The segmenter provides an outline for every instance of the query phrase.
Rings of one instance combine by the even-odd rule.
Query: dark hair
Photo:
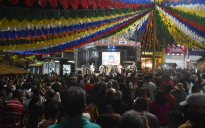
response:
[[[105,116],[101,125],[101,128],[119,128],[120,127],[120,123],[121,117],[119,114],[109,114],[111,115],[107,115]]]
[[[184,117],[183,113],[182,113],[178,111],[170,111],[166,113],[166,117],[169,118],[171,118],[177,121],[178,122],[179,122],[183,123],[184,121]]]
[[[170,80],[170,75],[166,74],[165,76],[165,80]]]
[[[139,111],[146,111],[148,107],[147,100],[145,98],[141,97],[140,97],[135,101],[134,110],[141,112]]]
[[[196,86],[193,86],[191,91],[192,93],[196,93],[200,92],[200,90],[199,86],[195,85]]]
[[[64,92],[64,99],[63,103],[66,114],[70,117],[80,116],[83,112],[86,100],[85,92],[82,88],[74,86],[69,88]]]
[[[141,80],[139,80],[137,85],[139,86],[143,86],[143,81]]]
[[[168,84],[165,84],[164,87],[164,89],[163,89],[165,93],[170,93],[171,89],[172,91],[172,86]]]
[[[53,98],[56,94],[56,92],[52,89],[48,89],[46,92],[47,95],[51,98]]]
[[[121,120],[121,128],[142,128],[143,126],[143,121],[140,114],[137,112],[133,110],[131,110],[126,112],[122,115]]]
[[[44,107],[42,103],[38,102],[34,104],[29,110],[29,117],[27,123],[26,128],[36,128],[39,122],[41,122],[43,115],[43,107]]]
[[[12,98],[16,98],[16,99],[20,100],[22,96],[20,91],[17,90],[13,92]]]
[[[58,103],[56,101],[53,101],[49,102],[49,103],[46,109],[48,110],[46,110],[48,117],[49,118],[54,119],[54,117],[55,119],[58,114],[60,110]]]
[[[90,95],[88,94],[86,94],[86,105],[88,105],[92,103],[92,100]]]
[[[157,90],[156,93],[156,97],[155,102],[158,104],[162,105],[166,105],[167,103],[167,99],[165,93],[161,90]]]
[[[144,80],[147,81],[151,80],[150,79],[150,76],[144,76]]]

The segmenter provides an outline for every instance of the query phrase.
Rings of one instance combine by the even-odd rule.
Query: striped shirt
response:
[[[5,101],[5,102],[4,106],[1,106],[0,109],[0,115],[3,116],[2,125],[1,123],[0,128],[19,128],[20,118],[21,115],[23,110],[23,105],[18,101],[20,100],[15,99],[13,100]]]

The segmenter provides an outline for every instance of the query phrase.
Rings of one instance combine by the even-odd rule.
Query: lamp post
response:
[[[156,0],[154,0],[153,16],[153,45],[152,49],[153,47],[152,51],[153,49],[152,63],[152,74],[155,75],[155,57],[156,43]]]

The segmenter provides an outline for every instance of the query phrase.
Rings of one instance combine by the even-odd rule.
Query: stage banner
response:
[[[186,54],[186,49],[183,45],[179,45],[179,43],[177,46],[173,45],[172,47],[170,46],[169,45],[165,51],[166,54],[180,54],[180,55],[182,54]]]

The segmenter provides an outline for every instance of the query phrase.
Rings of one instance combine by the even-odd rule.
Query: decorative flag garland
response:
[[[54,44],[55,41],[55,44],[60,44],[58,43],[63,44],[59,42],[65,42],[75,40],[79,38],[83,38],[83,36],[88,35],[93,33],[91,32],[98,31],[105,28],[109,26],[112,26],[120,22],[125,21],[129,19],[132,19],[133,17],[133,15],[131,15],[131,16],[123,18],[119,20],[114,21],[116,22],[111,22],[108,24],[104,24],[103,26],[99,26],[94,29],[89,29],[88,31],[84,32],[79,32],[69,35],[65,37],[59,38],[61,37],[55,38],[57,39],[49,40],[47,42],[47,40],[39,42],[30,42],[30,44],[27,40],[28,43],[20,44],[18,45],[19,41],[16,42],[18,42],[17,44],[15,43],[10,43],[8,47],[7,44],[6,46],[7,42],[4,43],[5,45],[1,47],[0,48],[1,49],[9,50],[12,49],[16,49],[16,50],[20,49],[24,50],[22,49],[27,49],[33,47],[34,49],[38,47],[46,46]],[[135,15],[134,17],[136,17]]]
[[[170,20],[182,31],[193,40],[200,43],[204,44],[205,42],[205,38],[204,38],[201,36],[197,34],[193,31],[191,30],[186,26],[174,17],[169,13],[165,12],[167,11],[162,10],[164,14],[168,17],[169,17]]]
[[[54,8],[57,8],[59,4],[65,9],[67,9],[69,7],[69,3],[71,5],[74,10],[78,9],[79,5],[81,5],[84,9],[88,9],[88,7],[93,7],[91,8],[96,9],[98,7],[102,8],[100,9],[109,8],[137,8],[141,3],[144,6],[150,6],[151,2],[151,0],[140,0],[136,2],[136,0],[37,0],[25,0],[25,4],[30,7],[35,3],[33,2],[38,2],[38,3],[41,7],[45,7],[49,2],[50,4],[50,6]],[[15,5],[20,1],[16,0],[9,0],[9,2],[13,5]],[[0,2],[3,2],[7,0],[5,0],[0,0]]]
[[[205,45],[200,43],[193,40],[182,31],[167,17],[169,16],[166,16],[164,11],[160,8],[158,7],[160,14],[159,12],[161,19],[162,17],[163,22],[166,24],[166,28],[167,27],[169,32],[172,36],[175,41],[179,44],[183,45],[187,48],[197,48],[202,47],[200,48],[205,48]]]
[[[131,19],[127,22],[123,22],[117,25],[112,26],[114,27],[109,27],[96,33],[94,33],[91,35],[89,35],[81,39],[76,40],[69,43],[67,43],[54,47],[46,48],[48,49],[34,50],[34,49],[31,51],[28,50],[24,52],[20,52],[23,50],[16,51],[19,53],[24,54],[34,54],[38,55],[43,54],[60,52],[78,47],[87,43],[102,39],[102,38],[106,38],[114,35],[121,31],[125,30],[123,29],[130,27],[128,26],[135,24],[132,22],[138,22],[136,21],[138,18],[138,21],[140,17],[144,18],[143,16],[149,12],[150,11],[147,11],[142,14],[137,16],[137,17]]]

